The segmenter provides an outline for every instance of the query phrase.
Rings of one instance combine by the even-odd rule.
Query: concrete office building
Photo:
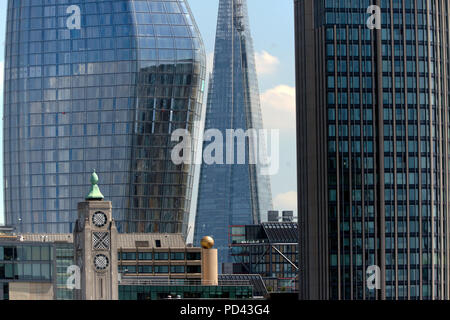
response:
[[[70,275],[67,268],[76,263],[73,238],[72,234],[11,234],[7,236],[0,236],[0,300],[66,300],[81,299],[75,295],[77,290],[67,289],[67,281]],[[201,248],[186,248],[181,234],[118,234],[116,239],[117,245],[117,262],[115,266],[119,275],[119,286],[131,283],[150,284],[157,287],[172,285],[185,286],[189,285],[196,287],[201,286],[202,275],[201,268]],[[222,286],[230,283],[221,282]],[[241,287],[246,283],[240,282]]]
[[[113,218],[111,201],[103,201],[103,196],[97,184],[98,178],[95,172],[91,178],[91,189],[85,201],[78,204],[78,220],[73,234],[14,234],[10,228],[2,228],[0,236],[0,300],[127,300],[166,299],[170,297],[191,298],[232,298],[236,299],[253,297],[256,282],[243,279],[219,279],[217,259],[217,251],[210,245],[201,248],[187,247],[182,234],[162,234],[118,233]]]
[[[73,292],[67,289],[65,285],[69,276],[67,273],[67,267],[74,264],[73,257],[73,243],[71,234],[57,234],[49,235],[33,234],[17,235],[11,233],[0,235],[0,300],[68,300],[73,299]]]
[[[439,0],[369,1],[295,0],[297,81],[298,192],[300,245],[299,286],[300,299],[450,299],[449,210],[448,144],[449,138],[449,12],[448,2]],[[370,266],[380,267],[380,289],[367,287],[367,271]],[[381,12],[366,13],[371,4],[379,5]],[[380,30],[373,22],[380,20]]]

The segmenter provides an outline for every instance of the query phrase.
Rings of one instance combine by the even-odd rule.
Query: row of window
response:
[[[418,13],[416,16],[413,11],[409,11],[404,16],[402,12],[394,12],[392,13],[383,9],[381,15],[381,22],[382,26],[393,26],[398,29],[403,27],[404,20],[407,26],[413,26],[418,25],[422,26],[428,24],[432,28],[432,23],[427,21],[427,15],[424,13]],[[351,25],[355,27],[360,26],[365,26],[366,22],[370,15],[366,13],[368,6],[358,12],[343,12],[337,9],[333,12],[326,12],[324,17],[325,19],[325,23],[329,25],[342,25],[346,26]],[[427,38],[427,33],[424,33],[423,38],[425,41]],[[417,17],[417,22],[416,24],[415,17]]]
[[[332,9],[333,11],[344,10],[362,10],[364,11],[374,2],[370,0],[346,1],[325,0],[325,7],[328,11],[332,11],[328,9]],[[415,9],[420,12],[421,10],[426,11],[428,2],[430,9],[435,7],[433,2],[428,0],[416,0],[417,6],[414,1],[407,1],[402,3],[401,1],[397,2],[393,2],[391,7],[391,0],[381,0],[381,7],[384,9],[392,8],[393,10],[398,9],[412,10]]]
[[[32,39],[28,42],[18,44],[7,49],[10,53],[10,57],[15,57],[20,55],[22,60],[28,54],[40,54],[49,55],[53,54],[56,60],[56,52],[62,57],[65,57],[62,54],[70,53],[71,56],[66,58],[72,59],[74,57],[85,57],[87,52],[91,50],[111,50],[128,49],[144,48],[151,49],[155,48],[164,49],[194,49],[194,39],[190,38],[156,37],[144,36],[146,37],[139,37],[136,41],[129,37],[119,37],[113,38],[103,37],[99,39],[76,39],[55,41],[44,41],[37,39]],[[81,59],[75,58],[75,62]]]
[[[196,274],[201,273],[201,266],[169,266],[161,265],[163,266],[143,265],[136,266],[134,265],[129,265],[125,266],[119,266],[119,272],[126,274],[148,274],[152,273],[159,274],[168,274],[170,269],[170,273],[181,273]]]
[[[21,280],[52,280],[52,263],[14,263],[6,264],[0,263],[0,280],[8,279]]]
[[[117,74],[122,84],[124,76],[126,78],[129,73],[138,68],[136,65],[138,62],[128,61],[117,61],[111,62],[88,63],[67,63],[55,65],[47,65],[27,66],[27,62],[24,62],[24,65],[20,67],[6,67],[5,79],[8,80],[41,78],[48,79],[52,77],[62,77],[73,76],[72,81],[72,87],[82,87],[86,86],[85,79],[77,76],[90,75]],[[189,60],[177,63],[172,61],[140,60],[139,64],[139,68],[142,72],[147,68],[163,65],[176,65],[175,73],[186,72],[178,69],[186,68],[182,65],[192,65],[192,61]],[[149,85],[157,83],[171,85],[183,84],[178,78],[174,83],[173,78],[162,77],[167,74],[170,75],[173,73],[163,73],[156,70],[151,74],[155,74],[154,78],[159,81],[154,83],[148,83]],[[108,84],[115,80],[113,77],[104,82]],[[100,54],[104,51],[98,51],[97,54]],[[133,83],[131,78],[129,83]],[[109,64],[109,68],[105,64]],[[122,78],[119,74],[123,74]],[[159,78],[155,77],[159,74]],[[8,89],[8,83],[6,88]]]
[[[136,28],[130,28],[130,24],[125,24],[121,25],[116,25],[113,27],[106,28],[98,26],[94,27],[87,27],[76,34],[67,29],[58,29],[25,30],[20,32],[12,32],[7,34],[6,38],[9,43],[16,45],[20,42],[28,42],[30,39],[46,41],[65,40],[75,37],[81,38],[82,35],[87,38],[118,37],[125,37],[129,36],[136,37],[143,36],[176,37],[191,37],[189,31],[191,27],[171,25],[137,25]]]
[[[99,99],[131,96],[135,89],[135,87],[126,85],[125,86],[105,87],[94,87],[66,89],[33,90],[19,91],[9,94],[10,98],[16,97],[18,99],[10,99],[9,103],[35,102],[71,100],[72,96],[78,99]],[[156,98],[153,92],[140,92],[143,98],[153,97],[151,103],[155,109],[160,109],[163,104],[168,107],[163,109],[170,109],[177,111],[188,110],[190,106],[187,99],[174,99],[174,101],[167,101],[167,103],[163,103],[160,98],[154,102],[153,99]],[[176,76],[174,80],[169,80],[164,84],[177,85],[191,85],[191,77],[180,75],[181,76]],[[19,92],[21,92],[21,96],[19,96]]]
[[[43,261],[52,260],[53,256],[53,252],[51,246],[12,246],[14,247],[6,246],[0,246],[0,261]]]
[[[102,1],[83,3],[85,2],[79,1],[74,2],[80,7],[80,10],[94,14],[101,14],[99,15],[126,12],[142,12],[165,13],[188,13],[185,3],[176,0],[160,1],[150,1],[142,0],[130,1],[102,0]],[[20,17],[28,19],[43,16],[58,16],[63,17],[67,16],[67,12],[68,4],[60,4],[55,0],[33,0],[18,4],[12,3],[8,8],[8,12],[11,16],[15,13],[21,13]]]
[[[151,221],[145,220],[137,221],[129,219],[127,213],[127,209],[122,209],[122,207],[118,207],[117,213],[118,217],[116,224],[117,228],[120,233],[182,233],[182,222],[177,222]],[[43,213],[39,212],[28,218],[29,222],[25,222],[21,221],[16,224],[18,230],[23,233],[34,233],[45,234],[43,233],[57,234],[72,233],[74,228],[73,213],[71,220],[63,219],[59,222],[52,222],[42,218]],[[7,218],[8,221],[17,221],[13,215],[9,214]],[[59,210],[52,213],[55,214],[59,213]],[[59,220],[59,218],[53,219],[53,221]]]
[[[173,298],[176,297],[187,299],[250,299],[253,295],[253,286],[187,286],[181,285],[179,286],[119,286],[119,300],[154,300],[167,299],[169,296]]]
[[[133,261],[138,260],[169,260],[169,255],[171,260],[201,260],[201,252],[170,252],[170,256],[168,252],[137,252],[139,253],[133,252],[119,252],[119,259],[124,261],[131,260]]]
[[[114,215],[116,219],[121,221],[124,220],[143,223],[144,222],[148,222],[148,224],[159,225],[159,223],[173,223],[177,221],[182,221],[185,214],[183,211],[178,210],[171,212],[166,212],[162,215],[160,215],[159,211],[145,213],[141,212],[130,212],[124,213],[122,207],[116,207],[118,213]],[[47,209],[44,211],[35,211],[31,214],[22,216],[21,220],[19,222],[21,229],[23,224],[24,225],[31,223],[48,223],[50,229],[52,224],[64,222],[73,222],[73,217],[71,217],[68,211],[60,211],[63,209]],[[62,233],[64,232],[53,232],[48,233]],[[29,206],[24,206],[21,208],[26,208]],[[45,232],[35,232],[33,233],[43,233]],[[78,198],[75,202],[79,202]],[[69,211],[69,208],[64,209]],[[10,260],[9,258],[4,260]]]
[[[136,13],[135,15],[126,13],[106,14],[92,14],[90,12],[80,16],[80,23],[83,28],[88,30],[93,27],[104,26],[108,26],[110,31],[113,28],[110,26],[127,25],[131,24],[136,21],[140,25],[163,25],[182,26],[186,28],[188,25],[192,25],[192,21],[187,17],[185,20],[185,15],[174,13],[167,14],[149,13]],[[54,18],[54,16],[46,17],[35,17],[28,20],[23,20],[13,19],[21,22],[20,29],[23,32],[29,30],[38,30],[43,29],[52,32],[61,31],[65,30],[69,32],[66,21],[68,16],[67,14],[63,17]],[[107,35],[113,34],[113,32],[104,31],[100,34]],[[180,33],[179,36],[189,35],[189,32],[185,33]],[[11,32],[15,32],[14,28]]]
[[[74,54],[70,52],[54,54],[32,54],[24,55],[19,57],[11,56],[9,65],[11,68],[25,66],[43,66],[44,73],[48,73],[48,76],[56,75],[56,68],[59,66],[69,65],[71,62],[73,67],[77,69],[77,73],[81,72],[79,68],[84,68],[84,66],[79,64],[100,62],[122,60],[136,60],[138,55],[141,61],[150,60],[192,60],[196,52],[192,50],[166,49],[142,48],[137,51],[124,49],[116,50],[93,50],[78,54]],[[10,70],[14,73],[17,70]]]

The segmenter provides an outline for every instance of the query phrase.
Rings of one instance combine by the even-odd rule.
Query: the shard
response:
[[[247,131],[254,128],[259,132],[263,127],[253,45],[249,24],[247,4],[246,0],[220,0],[216,36],[213,72],[210,78],[205,127],[205,132],[211,129],[218,129],[222,134],[225,143],[228,129]],[[272,209],[272,199],[269,176],[261,174],[260,164],[266,160],[253,162],[249,161],[249,144],[247,139],[245,160],[245,164],[237,164],[235,151],[233,165],[225,160],[226,156],[225,145],[223,152],[224,164],[212,164],[202,163],[200,178],[194,238],[194,244],[199,244],[201,238],[205,235],[211,235],[215,240],[215,247],[219,249],[219,267],[225,262],[230,262],[230,257],[228,253],[229,229],[230,225],[246,225],[266,221],[267,211]],[[203,147],[204,152],[212,141],[205,140]]]

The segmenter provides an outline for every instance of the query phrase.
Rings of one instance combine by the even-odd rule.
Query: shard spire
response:
[[[247,4],[245,0],[220,0],[219,6],[213,71],[209,87],[206,117],[205,130],[212,129],[220,129],[225,141],[228,129],[248,131],[250,129],[263,130],[258,83],[257,79],[253,43],[250,30]],[[258,164],[250,164],[248,144],[244,164],[237,164],[236,158],[229,164],[216,164],[210,165],[203,163],[201,168],[194,240],[197,245],[203,235],[210,234],[215,239],[219,250],[219,264],[230,261],[228,254],[228,233],[230,225],[246,225],[259,223],[266,220],[267,211],[272,209],[272,197],[269,177],[261,175]],[[204,151],[209,142],[205,142],[203,147]]]

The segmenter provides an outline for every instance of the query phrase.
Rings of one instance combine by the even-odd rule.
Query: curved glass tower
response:
[[[361,1],[296,0],[298,163],[300,251],[299,282],[301,299],[450,299],[449,171],[449,61],[450,51],[449,38],[448,1],[433,0],[375,1]],[[369,29],[366,24],[370,16],[366,11],[371,3],[380,6],[381,29]],[[379,288],[374,288],[366,283],[379,267]]]
[[[171,160],[171,134],[175,129],[184,128],[194,132],[194,121],[198,120],[201,113],[205,72],[205,55],[202,41],[186,0],[142,1],[99,1],[75,0],[66,5],[55,1],[10,1],[8,5],[5,71],[4,141],[5,209],[6,223],[17,227],[19,232],[52,233],[71,232],[76,216],[76,203],[83,199],[88,188],[89,175],[95,168],[99,176],[102,193],[113,202],[114,216],[120,232],[186,232],[193,179],[193,167],[185,165],[175,166]]]
[[[258,130],[263,128],[253,45],[249,24],[247,4],[246,0],[220,0],[216,37],[213,74],[210,79],[206,114],[205,130],[216,129],[220,131],[225,142],[228,129],[248,131],[250,129]],[[237,148],[235,144],[233,161],[223,160],[223,164],[217,163],[211,164],[203,163],[201,167],[197,211],[195,225],[194,244],[199,244],[202,237],[210,234],[214,239],[219,252],[219,267],[224,262],[230,262],[228,243],[229,239],[229,226],[256,224],[262,221],[267,221],[267,211],[272,209],[272,199],[270,181],[269,177],[261,174],[259,163],[251,164],[249,160],[249,149],[247,143],[244,165],[236,159]],[[209,141],[203,145],[204,152],[209,147]]]

